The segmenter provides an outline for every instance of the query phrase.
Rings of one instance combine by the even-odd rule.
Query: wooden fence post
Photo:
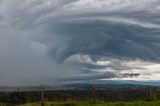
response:
[[[44,92],[42,90],[41,95],[41,106],[44,106]]]

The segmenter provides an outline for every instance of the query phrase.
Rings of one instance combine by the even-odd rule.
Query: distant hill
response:
[[[120,80],[121,81],[117,80],[98,80],[96,81],[92,81],[77,83],[72,83],[59,86],[49,86],[45,85],[35,86],[20,86],[14,87],[4,86],[0,86],[0,91],[12,91],[10,92],[15,91],[39,91],[56,90],[73,89],[99,89],[116,88],[130,88],[134,89],[139,88],[155,88],[160,89],[160,81],[140,81]]]

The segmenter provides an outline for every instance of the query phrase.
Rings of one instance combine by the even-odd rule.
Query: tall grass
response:
[[[56,102],[58,103],[52,102],[45,102],[45,105],[43,106],[160,106],[160,101],[137,101],[133,102],[115,102],[111,103],[110,101],[110,103],[104,102],[58,102],[60,103]],[[29,104],[19,105],[16,106],[41,106],[41,104],[39,103],[27,103]],[[4,106],[5,105],[0,105],[0,106]]]

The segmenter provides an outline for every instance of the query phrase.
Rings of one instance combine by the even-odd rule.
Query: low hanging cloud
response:
[[[147,70],[147,65],[159,65],[160,59],[160,14],[159,16],[160,9],[160,0],[90,0],[29,0],[25,1],[19,0],[1,0],[0,15],[0,20],[4,20],[0,24],[3,23],[3,29],[10,31],[9,27],[16,32],[15,33],[29,36],[28,41],[31,42],[32,48],[41,52],[47,53],[48,57],[52,60],[55,60],[58,64],[65,65],[69,67],[74,67],[74,70],[78,70],[84,74],[81,79],[105,79],[107,73],[105,72],[111,73],[116,76],[121,74],[125,75],[134,75],[135,73],[146,74],[142,71]],[[89,77],[84,78],[86,73],[89,73]],[[135,70],[130,74],[129,74],[130,70]],[[96,78],[97,73],[101,74],[97,77]],[[142,65],[134,65],[138,63]],[[74,74],[80,73],[76,71]],[[159,71],[155,73],[159,75]]]

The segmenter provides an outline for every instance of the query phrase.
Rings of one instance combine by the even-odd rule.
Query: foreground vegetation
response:
[[[77,90],[65,90],[45,91],[24,91],[8,92],[6,91],[0,92],[0,106],[160,106],[160,91],[159,89],[141,88],[131,89],[133,88],[130,88],[126,89],[97,89]]]
[[[45,102],[43,106],[160,106],[160,101],[143,101],[127,102],[112,102],[114,103],[110,102],[106,103],[108,102],[102,102],[98,101],[100,102],[60,102],[62,103],[58,102]],[[41,103],[39,102],[35,102],[37,103],[29,103],[21,105],[13,105],[16,106],[41,106]],[[0,104],[0,106],[8,106],[10,105]]]

